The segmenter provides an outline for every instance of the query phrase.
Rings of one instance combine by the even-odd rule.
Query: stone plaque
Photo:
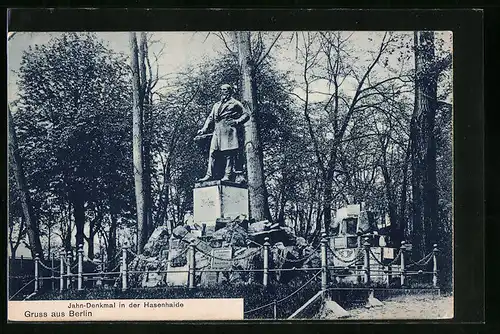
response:
[[[242,214],[248,216],[248,207],[249,203],[248,196],[248,190],[243,188],[235,187],[227,185],[222,185],[221,190],[221,206],[222,217],[230,219],[234,219]]]
[[[198,239],[195,241],[196,249],[201,251],[206,254],[210,254],[212,250],[212,247],[206,242],[202,240]]]
[[[333,249],[343,248],[347,248],[347,241],[345,237],[338,237],[334,238],[331,238],[331,244]]]
[[[391,248],[384,247],[383,250],[383,258],[386,259],[394,259],[394,250],[395,249]]]
[[[232,265],[232,261],[225,261],[225,259],[230,260],[232,259],[232,248],[221,248],[219,249],[213,249],[212,252],[212,256],[213,256],[211,265],[212,269],[230,269]]]
[[[194,219],[195,223],[204,223],[208,226],[215,226],[216,219],[222,217],[221,210],[221,201],[220,190],[218,186],[209,186],[211,187],[197,188],[194,189]]]
[[[196,184],[193,191],[194,203],[194,222],[201,225],[206,223],[207,229],[210,227],[215,227],[218,218],[226,218],[231,220],[242,214],[248,216],[248,190],[247,188],[232,182],[214,181]]]

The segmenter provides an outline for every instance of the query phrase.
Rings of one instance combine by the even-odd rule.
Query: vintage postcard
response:
[[[393,320],[453,318],[452,124],[453,106],[453,33],[449,31],[297,31],[8,32],[8,138],[9,142],[8,321],[25,322],[64,321],[245,320]]]

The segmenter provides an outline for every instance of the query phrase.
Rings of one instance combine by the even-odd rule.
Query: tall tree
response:
[[[36,254],[43,257],[43,252],[40,240],[40,233],[38,223],[35,216],[28,187],[26,182],[22,159],[19,152],[15,127],[13,122],[13,118],[11,112],[9,104],[7,107],[8,125],[8,131],[9,153],[11,164],[13,169],[20,198],[24,217],[26,222],[27,230],[32,258],[35,258]]]
[[[244,106],[248,109],[250,116],[249,120],[245,124],[245,143],[246,163],[248,179],[249,191],[250,216],[257,220],[270,219],[269,207],[267,197],[266,187],[264,181],[264,170],[262,150],[261,144],[259,136],[257,103],[257,91],[255,79],[255,61],[252,59],[250,31],[237,31],[237,37],[242,89],[242,97]]]
[[[412,148],[411,152],[412,162],[412,183],[413,235],[414,253],[416,257],[422,256],[432,248],[432,244],[438,241],[438,187],[436,173],[436,157],[437,149],[435,124],[438,104],[437,91],[438,78],[442,71],[451,64],[451,55],[437,61],[435,54],[435,41],[434,32],[430,31],[414,32],[415,64],[415,99],[414,112],[412,118],[411,132]]]
[[[328,32],[324,33],[302,33],[300,37],[296,34],[297,50],[301,55],[302,78],[304,84],[303,97],[291,91],[302,103],[308,131],[316,158],[316,163],[322,179],[322,210],[323,218],[316,221],[315,234],[316,240],[322,229],[328,231],[332,223],[332,215],[333,205],[337,197],[345,197],[346,190],[339,186],[339,178],[344,180],[355,196],[356,190],[352,182],[353,178],[352,171],[346,170],[344,165],[348,161],[343,157],[347,143],[366,137],[375,135],[360,131],[360,127],[373,112],[374,96],[379,95],[379,89],[384,85],[400,78],[398,76],[381,79],[377,78],[377,72],[382,65],[383,57],[387,57],[392,52],[395,39],[394,34],[386,33],[382,36],[379,46],[371,52],[371,56],[363,62],[355,62],[358,58],[353,55],[351,35],[340,32]],[[309,99],[314,92],[314,86],[319,81],[325,81],[328,85],[328,92],[323,93],[326,97],[323,101],[314,103]],[[357,197],[356,201],[363,200]]]
[[[139,62],[139,53],[137,43],[136,32],[130,32],[129,39],[131,55],[132,85],[133,107],[133,170],[135,186],[135,192],[137,216],[137,242],[138,252],[142,253],[144,247],[147,241],[148,234],[147,217],[144,189],[145,189],[144,167],[143,158],[143,137],[142,133],[143,129],[143,97],[141,93],[142,89],[141,84]]]
[[[127,101],[130,90],[127,84],[127,73],[122,58],[112,52],[91,33],[67,33],[44,44],[31,47],[23,54],[19,71],[19,98],[16,102],[16,110],[13,116],[20,130],[18,139],[23,148],[21,152],[27,164],[26,168],[31,186],[35,191],[32,196],[37,202],[35,214],[43,215],[46,220],[56,216],[67,225],[62,229],[68,232],[72,230],[70,215],[74,215],[75,235],[75,246],[91,240],[84,235],[87,220],[91,226],[95,221],[88,219],[88,210],[104,200],[105,188],[114,183],[126,187],[127,177],[123,172],[122,146],[107,147],[108,143],[120,141],[126,145],[128,139],[124,135],[126,127],[122,125]],[[70,247],[73,234],[64,232],[65,246]],[[65,217],[63,211],[67,206],[69,211]],[[43,211],[44,202],[49,209]]]

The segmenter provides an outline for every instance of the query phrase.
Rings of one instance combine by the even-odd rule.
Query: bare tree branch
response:
[[[237,57],[237,52],[233,51],[229,46],[222,32],[218,32],[220,33],[214,33],[214,35],[218,37],[218,38],[222,40],[226,48],[230,53],[232,56]]]
[[[271,50],[281,35],[283,33],[281,32],[280,31],[273,41],[264,54],[258,61],[255,66],[257,68],[265,59],[269,54]]]

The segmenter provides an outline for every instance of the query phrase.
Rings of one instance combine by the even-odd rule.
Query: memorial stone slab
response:
[[[232,258],[232,248],[228,247],[230,248],[225,248],[213,249],[212,252],[212,256],[213,256],[211,265],[212,269],[230,269],[232,265],[232,261],[230,261]]]
[[[215,228],[218,218],[224,218],[233,219],[242,214],[248,216],[248,190],[246,186],[234,182],[217,180],[196,183],[193,191],[194,201],[194,222],[198,224],[206,224],[207,228]]]

